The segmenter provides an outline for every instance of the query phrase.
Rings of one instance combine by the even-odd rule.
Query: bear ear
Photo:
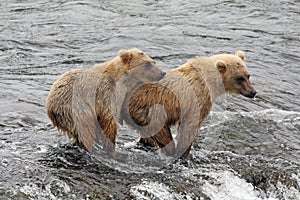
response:
[[[235,55],[239,57],[244,61],[245,61],[245,53],[242,51],[240,50],[236,52]]]
[[[125,64],[129,64],[133,57],[132,53],[126,50],[120,50],[119,52],[119,56],[123,62]]]
[[[218,70],[221,74],[224,74],[226,71],[227,65],[226,64],[223,60],[220,60],[216,61],[216,66]]]

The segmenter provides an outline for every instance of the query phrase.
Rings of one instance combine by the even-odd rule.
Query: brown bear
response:
[[[235,55],[229,54],[225,54],[215,55],[211,57],[198,57],[189,61],[177,69],[173,69],[168,71],[163,79],[155,83],[148,83],[135,90],[125,102],[127,106],[123,106],[122,111],[122,119],[139,132],[141,136],[140,142],[151,147],[161,148],[165,154],[188,159],[191,146],[195,138],[198,134],[200,126],[208,115],[211,109],[213,103],[218,96],[227,93],[240,94],[247,97],[253,98],[257,93],[252,86],[249,77],[250,77],[245,64],[245,54],[241,51],[237,51]],[[172,137],[170,129],[171,125],[177,125],[177,146]]]
[[[78,144],[89,152],[93,152],[95,143],[99,140],[102,142],[104,150],[111,155],[117,155],[114,149],[117,127],[117,123],[120,119],[120,113],[126,94],[143,84],[160,80],[166,74],[158,68],[153,60],[142,51],[135,48],[133,49],[120,51],[118,56],[112,60],[101,64],[97,64],[91,68],[85,69],[77,69],[67,72],[54,82],[49,93],[46,104],[47,113],[54,126],[65,133],[70,138],[75,140]]]

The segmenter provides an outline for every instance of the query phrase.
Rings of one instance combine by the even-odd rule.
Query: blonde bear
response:
[[[198,57],[175,69],[168,70],[164,78],[155,83],[150,83],[143,85],[132,93],[132,95],[125,101],[127,106],[123,106],[122,111],[122,115],[125,122],[138,131],[141,136],[140,142],[147,146],[159,148],[165,153],[176,157],[180,157],[188,159],[192,144],[197,136],[201,125],[209,113],[216,98],[226,93],[235,94],[240,94],[247,97],[252,98],[257,94],[249,79],[250,76],[245,63],[245,54],[241,51],[237,51],[235,55],[229,54],[225,54],[215,55],[211,57]],[[176,137],[177,145],[173,140],[170,128],[173,125],[177,125],[177,133]]]
[[[95,65],[91,68],[85,69],[76,69],[65,73],[59,79],[53,83],[47,99],[46,107],[48,115],[54,125],[86,150],[90,152],[94,152],[94,147],[97,141],[101,141],[104,149],[109,155],[116,156],[115,148],[115,144],[117,129],[117,124],[120,119],[121,108],[126,95],[143,84],[159,80],[166,74],[159,69],[151,58],[139,49],[121,50],[118,56],[112,60],[104,63]]]

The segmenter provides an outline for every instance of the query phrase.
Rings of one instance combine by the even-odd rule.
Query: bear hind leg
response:
[[[139,143],[149,148],[159,148],[163,150],[161,151],[167,155],[172,155],[172,152],[173,154],[175,148],[175,144],[172,136],[171,131],[169,127],[165,125],[156,135],[149,137],[146,138],[142,137],[140,139]]]

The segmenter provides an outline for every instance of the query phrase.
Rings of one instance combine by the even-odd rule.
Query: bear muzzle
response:
[[[250,92],[246,94],[241,94],[244,96],[250,98],[254,98],[255,97],[257,93],[256,90],[251,90]]]

